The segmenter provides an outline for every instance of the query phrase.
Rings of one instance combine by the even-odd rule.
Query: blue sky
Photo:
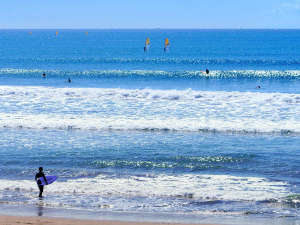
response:
[[[3,0],[0,4],[0,28],[300,28],[300,0],[152,0],[150,1],[140,0],[39,0]]]

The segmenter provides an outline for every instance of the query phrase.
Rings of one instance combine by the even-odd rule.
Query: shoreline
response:
[[[7,225],[29,225],[27,224],[36,225],[44,224],[59,225],[71,225],[69,224],[76,225],[164,225],[168,224],[169,225],[175,224],[179,225],[181,223],[175,223],[153,222],[136,222],[124,221],[102,220],[92,220],[72,219],[64,218],[46,217],[42,217],[34,216],[36,217],[24,216],[12,216],[0,215],[0,224]],[[199,225],[214,225],[205,223],[207,224],[201,223],[203,224],[196,224]],[[188,225],[190,224],[185,224]]]
[[[273,218],[260,217],[249,215],[240,216],[209,215],[176,214],[167,214],[159,212],[151,213],[129,212],[94,211],[60,208],[49,208],[41,206],[25,205],[17,205],[3,204],[0,204],[0,225],[29,225],[27,224],[35,225],[47,224],[54,225],[93,225],[263,225],[267,224],[280,225],[284,225],[294,223],[300,220],[296,220],[292,218]]]
[[[30,224],[37,225],[44,224],[75,225],[79,224],[90,225],[108,225],[106,224],[113,225],[140,225],[144,224],[149,225],[172,224],[187,225],[210,225],[233,224],[221,222],[223,220],[210,220],[208,222],[206,217],[201,218],[190,215],[175,215],[162,213],[156,212],[158,213],[120,212],[100,211],[96,212],[85,210],[58,208],[50,208],[39,205],[34,206],[30,205],[0,204],[0,225],[15,225]]]

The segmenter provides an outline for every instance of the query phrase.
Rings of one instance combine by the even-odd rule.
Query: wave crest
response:
[[[46,72],[49,77],[59,77],[63,78],[71,76],[79,78],[93,79],[97,78],[106,77],[110,78],[119,77],[129,77],[166,78],[220,78],[224,79],[241,78],[275,78],[296,79],[300,78],[300,70],[288,70],[284,71],[272,70],[237,70],[225,71],[219,70],[211,71],[208,75],[203,71],[196,70],[192,71],[175,71],[153,70],[94,70],[76,71],[54,70],[30,69],[22,69],[6,68],[2,68],[0,71],[0,75],[11,75],[40,78],[42,73]]]

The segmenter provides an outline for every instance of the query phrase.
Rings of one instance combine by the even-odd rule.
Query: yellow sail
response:
[[[148,37],[145,42],[144,51],[144,52],[148,51],[150,44],[150,40]]]
[[[57,30],[56,32],[56,36],[57,36],[59,32]]]
[[[147,38],[145,44],[145,46],[148,46],[150,44],[150,40],[151,39]]]
[[[170,44],[169,39],[167,37],[165,40],[165,47],[168,47]]]

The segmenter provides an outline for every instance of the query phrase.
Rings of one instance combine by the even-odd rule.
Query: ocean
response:
[[[155,29],[151,30],[59,30],[56,36],[56,30],[0,30],[0,207],[12,206],[31,207],[86,212],[102,219],[108,214],[115,218],[119,215],[133,215],[137,218],[149,218],[177,222],[207,222],[232,223],[239,221],[266,224],[300,224],[300,30],[174,30]],[[58,180],[45,188],[43,200],[38,198],[38,189],[33,177],[41,165],[47,175],[58,175]],[[144,53],[145,39],[150,38],[150,48]],[[163,49],[165,38],[169,39],[170,45],[165,53]]]

